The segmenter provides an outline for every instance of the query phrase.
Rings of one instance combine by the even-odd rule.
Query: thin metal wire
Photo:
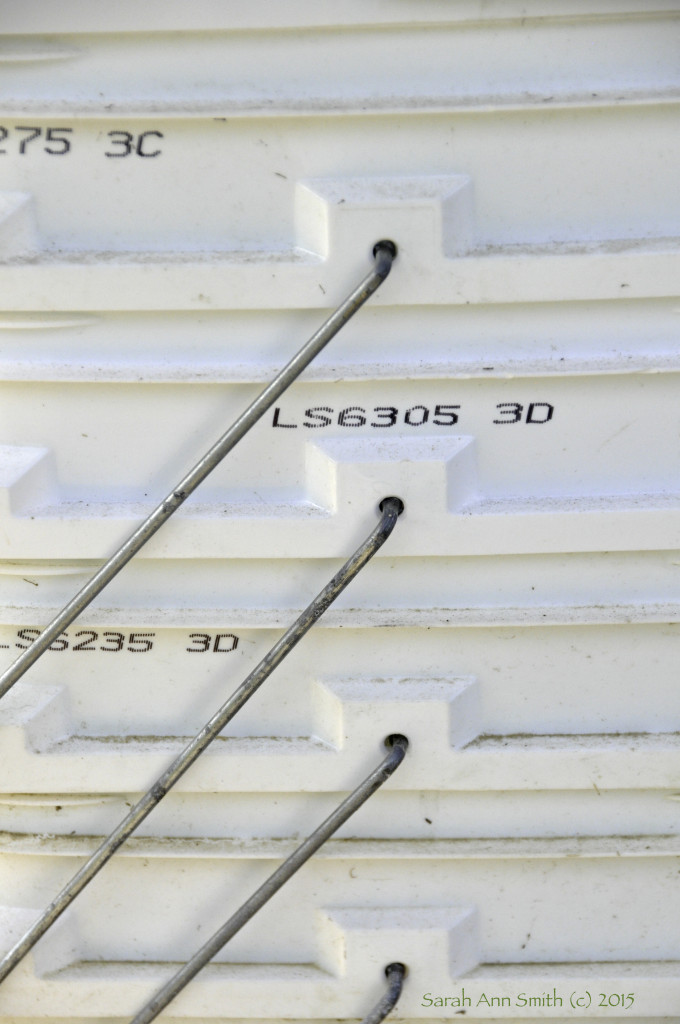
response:
[[[402,762],[408,746],[408,740],[403,735],[393,735],[386,740],[392,747],[381,763],[269,877],[256,891],[169,981],[153,996],[129,1024],[148,1024],[166,1007],[224,946],[268,901],[330,837],[390,776]]]
[[[183,503],[186,499],[217,466],[307,366],[380,286],[389,274],[397,249],[391,241],[380,241],[374,248],[375,267],[233,424],[133,533],[0,677],[0,698],[5,695],[27,670],[90,603]]]
[[[399,498],[389,496],[380,503],[381,518],[374,530],[233,693],[163,773],[78,871],[25,934],[0,962],[0,982],[9,974],[135,830],[282,661],[386,541],[391,533],[404,506]]]
[[[388,991],[363,1020],[359,1024],[378,1024],[383,1021],[395,1006],[401,994],[406,970],[405,964],[396,962],[388,965],[385,969],[385,974],[388,980]]]

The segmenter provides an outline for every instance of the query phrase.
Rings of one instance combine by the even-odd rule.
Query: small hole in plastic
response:
[[[390,496],[381,500],[378,507],[381,513],[385,511],[384,507],[386,502],[389,501],[398,502],[398,515],[400,515],[404,512],[405,506],[403,501],[399,498],[395,496]]]
[[[389,252],[394,260],[399,252],[397,246],[392,240],[384,239],[377,242],[374,246],[372,251],[375,258],[379,250],[383,249]]]
[[[384,742],[386,747],[391,748],[398,743],[404,744],[407,747],[409,742],[407,737],[402,734],[391,734],[386,737]]]
[[[385,975],[388,976],[390,972],[397,970],[401,972],[404,977],[408,972],[407,966],[400,962],[394,962],[389,964],[385,968]]]

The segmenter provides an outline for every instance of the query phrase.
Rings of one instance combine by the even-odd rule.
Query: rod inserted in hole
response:
[[[30,667],[108,584],[217,466],[318,354],[381,285],[388,275],[397,251],[394,242],[383,240],[374,245],[374,268],[232,425],[85,585],[62,609],[0,677],[0,698],[5,695]]]
[[[0,962],[0,982],[9,974],[143,821],[284,659],[314,624],[388,539],[404,507],[399,497],[388,497],[380,503],[381,518],[370,534],[240,685],[161,775],[48,906],[33,925]]]
[[[408,746],[408,739],[402,735],[387,736],[386,744],[390,749],[389,753],[371,773],[279,867],[170,980],[147,1003],[129,1024],[149,1024],[186,986],[223,947],[238,932],[330,837],[392,774],[404,759]]]

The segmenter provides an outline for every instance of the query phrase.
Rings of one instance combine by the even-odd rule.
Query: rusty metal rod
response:
[[[395,1006],[400,997],[406,972],[406,968],[404,964],[397,962],[389,964],[384,970],[388,981],[388,991],[370,1012],[359,1024],[380,1024],[388,1015]]]

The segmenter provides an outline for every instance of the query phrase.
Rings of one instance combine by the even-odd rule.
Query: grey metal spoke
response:
[[[147,1003],[129,1024],[148,1024],[165,1008],[224,946],[269,900],[360,806],[384,783],[402,762],[408,746],[408,741],[405,736],[396,735],[386,738],[391,750],[380,764],[270,876],[255,892],[201,948]]]
[[[0,698],[5,695],[27,670],[107,585],[127,563],[175,512],[199,485],[218,465],[307,366],[380,286],[389,274],[396,252],[395,244],[386,240],[377,243],[373,250],[375,260],[373,269],[233,424],[86,584],[43,630],[40,634],[0,677]]]
[[[378,1024],[383,1021],[395,1006],[401,994],[406,969],[404,964],[396,962],[388,965],[385,969],[385,974],[388,980],[388,991],[370,1012],[359,1024]]]
[[[380,504],[381,518],[372,532],[227,700],[176,758],[67,884],[26,933],[0,962],[0,982],[9,974],[143,821],[282,661],[386,541],[391,533],[404,506],[399,498],[387,497]]]

